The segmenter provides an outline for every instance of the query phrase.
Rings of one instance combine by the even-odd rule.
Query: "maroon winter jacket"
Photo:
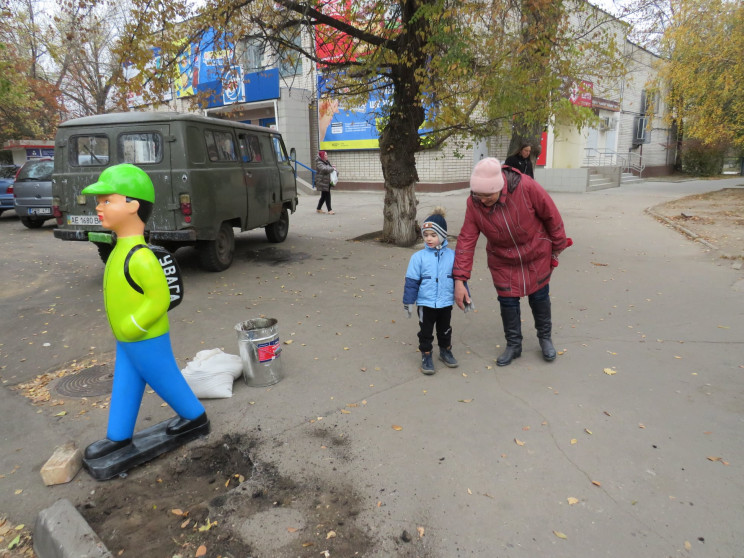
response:
[[[535,292],[548,284],[552,272],[551,257],[552,252],[561,252],[566,246],[567,240],[562,219],[556,205],[546,191],[533,179],[514,170],[511,178],[508,172],[503,172],[505,181],[510,180],[513,190],[508,193],[502,203],[498,203],[489,208],[469,196],[463,225],[457,239],[453,277],[464,281],[470,279],[475,247],[481,233],[487,238],[487,263],[499,296],[512,297],[523,297]]]

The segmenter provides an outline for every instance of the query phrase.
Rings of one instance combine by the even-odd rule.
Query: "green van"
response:
[[[242,231],[263,227],[270,242],[283,242],[288,234],[290,212],[295,212],[298,201],[295,175],[281,135],[276,130],[219,119],[172,112],[128,112],[92,116],[69,120],[60,125],[55,138],[55,158],[52,189],[52,210],[58,225],[53,236],[63,240],[91,241],[95,243],[103,260],[107,259],[115,240],[99,223],[93,198],[80,193],[85,186],[93,183],[107,166],[122,163],[132,163],[143,169],[152,179],[155,189],[155,205],[145,233],[148,242],[164,246],[172,251],[184,245],[196,245],[202,268],[212,271],[222,271],[232,264],[234,252],[234,227]]]

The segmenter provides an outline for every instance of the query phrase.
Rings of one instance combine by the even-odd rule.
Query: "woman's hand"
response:
[[[454,299],[456,304],[461,310],[465,310],[465,304],[470,303],[471,301],[466,287],[463,280],[455,280],[454,285]]]

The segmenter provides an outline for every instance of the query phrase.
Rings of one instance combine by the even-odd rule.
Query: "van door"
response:
[[[279,186],[274,159],[267,135],[248,131],[238,131],[238,139],[247,194],[248,212],[248,223],[242,228],[245,230],[264,226],[277,219],[279,211],[273,210],[272,206],[279,201]]]
[[[171,146],[173,142],[168,124],[144,124],[140,125],[121,127],[116,136],[117,162],[135,164],[147,173],[152,180],[155,192],[155,202],[152,214],[146,226],[148,231],[172,231],[176,229],[176,213],[179,208],[179,202],[174,191],[173,176],[171,165]]]
[[[277,162],[277,166],[279,171],[281,200],[284,201],[292,201],[296,196],[296,181],[295,174],[285,147],[282,140],[281,136],[275,134],[272,138],[272,145]],[[294,210],[294,204],[291,209]]]

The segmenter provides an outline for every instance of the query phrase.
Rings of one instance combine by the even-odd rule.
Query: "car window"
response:
[[[237,161],[236,151],[232,134],[228,132],[210,131],[204,131],[205,139],[210,160],[213,161]]]
[[[272,136],[272,140],[274,151],[276,156],[276,160],[281,163],[281,162],[285,162],[289,160],[284,146],[279,137],[275,136]]]
[[[252,134],[240,134],[239,137],[241,156],[244,162],[253,162],[257,163],[263,161],[263,156],[258,135]]]
[[[42,161],[29,161],[23,166],[16,179],[18,181],[29,181],[33,180],[40,181],[51,181],[52,172],[54,167],[54,162],[51,160],[44,160]]]
[[[70,139],[69,160],[71,165],[76,166],[104,166],[108,164],[109,158],[109,140],[107,136],[103,135],[88,135],[84,136],[74,136]]]
[[[129,133],[121,134],[118,139],[118,156],[119,162],[135,164],[148,164],[161,162],[163,158],[163,143],[161,134],[154,132],[148,132],[146,133]]]

